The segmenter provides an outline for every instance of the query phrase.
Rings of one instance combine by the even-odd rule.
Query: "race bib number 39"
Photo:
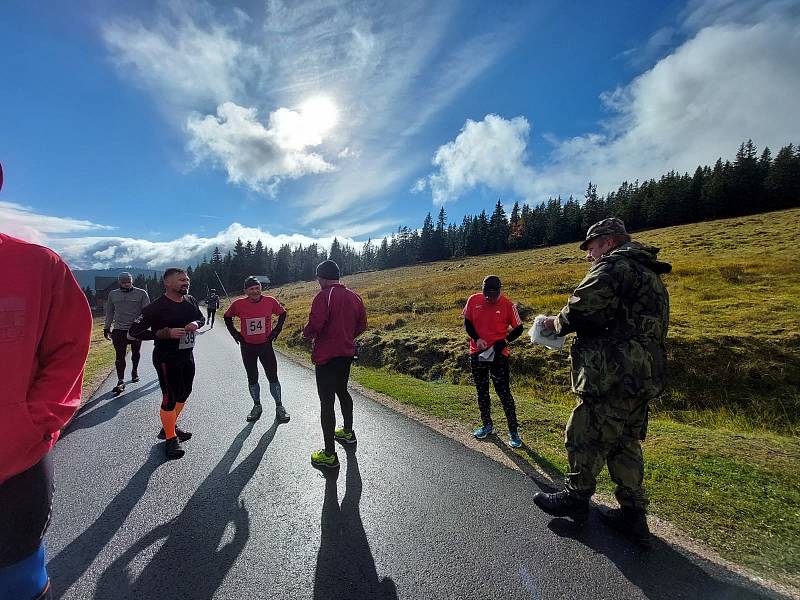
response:
[[[185,332],[183,336],[180,338],[179,345],[179,349],[186,349],[193,348],[195,344],[195,337],[196,335],[194,331],[190,332]]]
[[[263,317],[259,317],[255,319],[244,319],[244,334],[248,336],[253,335],[260,335],[267,332],[267,320]]]

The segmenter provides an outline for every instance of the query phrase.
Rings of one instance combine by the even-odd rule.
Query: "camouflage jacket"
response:
[[[671,265],[657,260],[658,249],[635,242],[627,242],[595,261],[586,275],[555,320],[556,334],[577,333],[577,338],[571,349],[572,387],[575,394],[598,397],[627,397],[654,398],[664,389],[666,377],[666,355],[665,346],[669,317],[669,297],[660,275],[671,271]]]

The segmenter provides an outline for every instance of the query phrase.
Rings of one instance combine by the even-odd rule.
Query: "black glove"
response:
[[[505,339],[503,339],[495,342],[493,345],[495,352],[496,356],[501,354],[503,350],[507,347],[507,343]]]
[[[111,339],[110,336],[111,330],[109,329],[104,329],[103,332],[104,337],[106,340],[110,340]]]
[[[243,343],[243,338],[240,332],[235,332],[235,335],[232,335],[233,339],[238,346],[242,341]]]
[[[268,338],[268,343],[269,341],[271,343],[275,341],[280,334],[281,333],[281,329],[274,329]]]

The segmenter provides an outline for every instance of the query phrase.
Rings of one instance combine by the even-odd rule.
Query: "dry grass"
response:
[[[665,278],[671,297],[671,326],[669,339],[671,388],[654,407],[662,416],[693,424],[796,434],[800,429],[800,274],[794,255],[800,209],[644,232],[634,237],[663,249],[659,256],[673,264],[674,272]],[[550,248],[448,261],[349,276],[344,283],[361,293],[369,310],[370,329],[361,342],[364,365],[390,368],[427,380],[443,379],[455,383],[466,381],[466,341],[459,312],[470,294],[479,290],[481,279],[490,272],[503,278],[505,293],[517,303],[528,326],[537,313],[556,313],[588,268],[575,244]],[[518,388],[529,392],[543,384],[553,386],[551,395],[562,395],[568,403],[568,355],[530,346],[523,339],[514,345],[511,361]],[[287,344],[304,347],[298,331],[304,320],[317,283],[285,285],[272,291],[289,309]]]

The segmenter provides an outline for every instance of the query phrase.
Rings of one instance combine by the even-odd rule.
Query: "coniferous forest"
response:
[[[232,295],[239,294],[244,277],[251,274],[267,275],[274,285],[313,279],[315,266],[326,257],[336,261],[345,275],[361,271],[384,269],[431,261],[540,247],[581,240],[590,225],[605,217],[616,216],[624,221],[629,231],[635,231],[778,210],[800,206],[800,148],[792,144],[783,147],[774,157],[768,147],[759,153],[753,142],[749,140],[740,145],[733,162],[718,159],[713,166],[698,166],[693,174],[672,171],[655,180],[625,182],[606,196],[598,195],[594,184],[589,182],[583,199],[556,197],[536,205],[514,202],[508,214],[509,202],[497,201],[491,213],[464,216],[460,224],[449,222],[443,206],[435,217],[428,212],[420,229],[402,226],[390,237],[367,241],[359,251],[335,239],[329,251],[314,244],[292,248],[286,244],[276,251],[265,247],[260,240],[237,240],[233,249],[223,253],[216,247],[212,255],[190,269],[193,292],[202,298],[210,287],[222,292],[222,286]],[[146,288],[153,297],[161,293],[161,281],[139,277],[134,285]]]

